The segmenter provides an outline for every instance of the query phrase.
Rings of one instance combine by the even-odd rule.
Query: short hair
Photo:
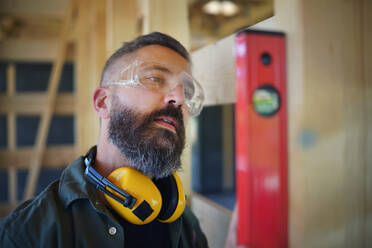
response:
[[[184,58],[191,64],[190,56],[188,52],[182,44],[178,41],[172,37],[166,34],[158,32],[153,32],[146,35],[140,36],[129,42],[124,42],[122,46],[112,54],[106,62],[102,72],[101,80],[100,84],[101,86],[105,83],[103,82],[105,73],[110,66],[119,58],[127,54],[130,54],[143,47],[151,45],[158,45],[166,47],[172,49]]]

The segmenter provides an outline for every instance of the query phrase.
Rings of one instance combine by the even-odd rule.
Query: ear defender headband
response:
[[[106,178],[99,174],[93,167],[96,155],[97,147],[93,146],[88,152],[84,158],[84,162],[86,166],[84,175],[96,188],[103,192],[107,201],[116,212],[125,219],[132,224],[141,225],[149,223],[156,218],[161,222],[168,223],[177,220],[183,213],[185,206],[185,196],[179,176],[175,173],[165,178],[152,180],[144,174],[132,168],[126,167],[122,167],[115,170]]]

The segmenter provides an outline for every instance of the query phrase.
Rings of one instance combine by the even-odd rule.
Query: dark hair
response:
[[[101,80],[100,84],[103,84],[104,75],[106,71],[110,66],[112,64],[119,58],[127,54],[129,54],[143,47],[151,45],[158,45],[170,48],[176,52],[184,58],[190,63],[190,58],[189,54],[183,45],[178,41],[172,37],[163,33],[157,32],[153,32],[146,35],[140,36],[133,40],[129,42],[124,42],[122,46],[116,51],[112,54],[106,62],[102,72]]]

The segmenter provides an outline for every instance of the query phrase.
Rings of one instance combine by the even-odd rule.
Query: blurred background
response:
[[[289,247],[372,247],[372,47],[372,15],[372,2],[368,0],[341,1],[333,0],[248,0],[226,1],[186,0],[1,0],[0,5],[0,216],[6,215],[20,202],[40,192],[51,182],[57,179],[64,168],[96,143],[99,123],[91,104],[92,93],[99,83],[101,71],[106,60],[123,42],[153,31],[165,32],[180,40],[192,54],[194,75],[200,81],[206,92],[206,106],[200,115],[192,120],[188,127],[187,147],[183,155],[184,168],[181,176],[192,207],[200,219],[212,247],[223,247],[231,214],[236,201],[235,188],[235,75],[234,40],[236,31],[244,27],[285,32],[287,41],[288,165],[288,213]]]

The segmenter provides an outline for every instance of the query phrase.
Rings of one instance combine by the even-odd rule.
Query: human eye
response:
[[[166,78],[162,75],[158,73],[149,73],[142,76],[140,82],[146,87],[152,89],[158,89],[164,87],[164,86],[166,83]]]
[[[160,77],[156,76],[151,76],[147,78],[149,79],[148,80],[154,83],[162,83],[163,81],[164,80]]]

